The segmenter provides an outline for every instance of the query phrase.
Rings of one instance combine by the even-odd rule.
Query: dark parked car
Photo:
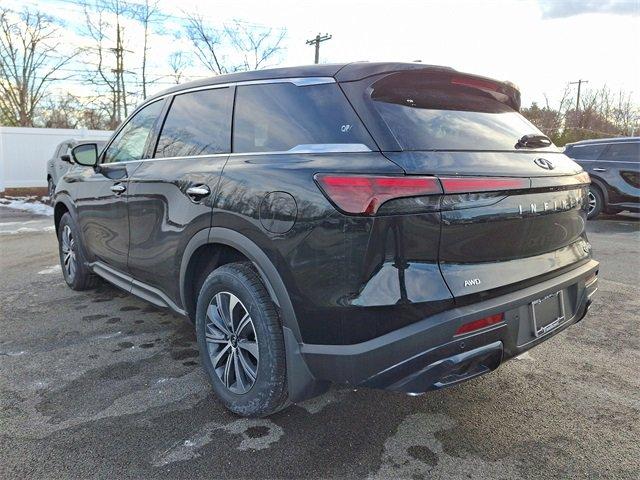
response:
[[[92,287],[96,275],[157,305],[168,307],[194,321],[203,365],[220,400],[240,415],[265,415],[326,390],[331,382],[399,391],[414,394],[454,385],[495,369],[502,362],[541,343],[584,317],[596,290],[598,268],[584,230],[589,176],[519,114],[520,93],[509,84],[441,67],[392,63],[358,63],[277,69],[231,74],[178,86],[145,101],[118,130],[99,156],[95,145],[79,145],[73,151],[76,163],[57,187],[54,214],[65,281],[76,290]]]
[[[607,213],[618,213],[625,210],[635,212],[640,211],[640,137],[623,137],[616,138],[589,140],[568,144],[565,149],[565,154],[572,158],[588,172],[592,182],[589,189],[589,196],[588,219],[594,218],[603,211]]]
[[[54,191],[60,177],[61,177],[67,172],[70,167],[71,161],[70,153],[73,148],[80,143],[85,142],[95,142],[99,150],[103,147],[106,142],[102,140],[83,139],[81,142],[75,139],[67,139],[57,145],[53,155],[47,162],[47,181],[49,198],[53,198]]]

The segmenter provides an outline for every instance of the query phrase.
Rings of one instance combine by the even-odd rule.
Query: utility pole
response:
[[[116,88],[115,92],[116,98],[116,120],[119,125],[123,118],[122,112],[125,119],[128,115],[127,97],[124,73],[132,73],[124,69],[124,52],[132,52],[129,50],[125,50],[123,45],[122,34],[122,28],[118,21],[116,25],[116,47],[111,49],[115,55],[115,68],[111,70],[115,74],[116,80]]]
[[[577,92],[576,111],[577,113],[579,110],[579,104],[581,89],[581,85],[584,83],[588,83],[588,81],[579,79],[578,81],[574,82],[570,82],[570,85],[576,84],[578,85]]]
[[[315,64],[319,64],[319,53],[320,43],[324,41],[328,40],[332,38],[332,36],[328,34],[322,35],[319,32],[318,35],[313,39],[305,41],[307,45],[315,45]]]

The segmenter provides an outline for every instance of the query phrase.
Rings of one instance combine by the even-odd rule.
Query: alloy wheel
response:
[[[589,191],[588,194],[588,214],[591,215],[592,213],[596,208],[597,204],[597,200],[593,192]]]
[[[223,291],[216,294],[207,308],[207,314],[205,326],[205,336],[208,352],[216,375],[229,391],[239,395],[247,393],[253,386],[256,380],[259,358],[258,346],[255,326],[246,308],[239,298],[232,293]]]
[[[65,225],[63,229],[61,241],[62,241],[61,249],[62,247],[63,267],[71,283],[74,279],[76,271],[76,243],[69,225]]]

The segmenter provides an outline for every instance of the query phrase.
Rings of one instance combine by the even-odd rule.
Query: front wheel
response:
[[[65,213],[61,219],[58,228],[58,234],[60,262],[64,278],[68,286],[74,290],[84,290],[95,287],[97,279],[91,272],[86,264],[80,243],[80,238],[74,221],[69,213]]]
[[[600,214],[603,209],[604,203],[602,194],[598,188],[590,185],[588,195],[588,203],[587,218],[590,220],[596,218]]]
[[[55,191],[55,185],[51,177],[49,177],[48,182],[48,190],[49,204],[53,206],[53,198]]]
[[[267,416],[285,407],[287,402],[286,368],[284,342],[281,323],[275,307],[258,274],[249,262],[239,262],[222,266],[212,272],[203,283],[197,302],[196,329],[202,364],[207,372],[215,393],[229,410],[243,416]]]

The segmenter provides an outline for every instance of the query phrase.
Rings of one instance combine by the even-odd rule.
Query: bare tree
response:
[[[5,8],[1,8],[0,16],[0,116],[3,123],[15,126],[32,126],[38,106],[46,94],[47,87],[54,81],[59,79],[54,76],[78,53],[75,51],[61,55],[63,50],[58,30],[50,18],[38,11],[34,12],[28,9],[15,13]]]
[[[234,71],[260,68],[271,58],[282,49],[281,44],[286,34],[286,30],[250,26],[237,21],[221,30],[208,25],[202,16],[194,14],[185,13],[188,21],[186,32],[188,37],[195,49],[195,55],[205,67],[216,74],[221,74]],[[232,59],[227,56],[225,52],[233,53]],[[236,57],[240,58],[239,62]]]
[[[136,17],[142,23],[144,32],[143,37],[142,64],[141,72],[142,88],[142,95],[145,99],[147,95],[147,75],[146,73],[147,61],[148,43],[151,25],[158,17],[159,19],[160,12],[158,4],[158,0],[151,1],[145,0],[143,4],[137,6],[135,11]]]
[[[186,29],[187,35],[195,49],[195,55],[206,68],[217,74],[227,73],[227,69],[223,64],[220,51],[221,49],[222,37],[219,31],[207,26],[202,16],[198,14],[190,14],[186,13],[188,22]]]
[[[171,76],[174,83],[179,84],[183,80],[184,71],[191,63],[190,59],[183,52],[179,51],[175,51],[170,54],[169,59],[169,66],[171,70]]]
[[[119,0],[96,0],[92,3],[88,0],[84,4],[87,34],[93,41],[94,45],[85,50],[88,63],[94,66],[95,72],[88,71],[85,77],[88,82],[98,87],[106,88],[111,101],[110,116],[110,127],[114,128],[128,115],[128,98],[125,73],[130,73],[124,69],[124,32],[121,22],[121,17],[125,14],[132,14],[129,5]]]
[[[614,94],[606,85],[599,88],[585,90],[580,99],[580,108],[576,110],[576,98],[566,89],[557,107],[551,107],[547,99],[545,107],[541,108],[535,103],[529,107],[522,109],[522,113],[558,145],[583,139],[633,135],[640,127],[640,112],[631,100],[630,94],[620,91]]]
[[[68,92],[67,94],[56,98],[49,97],[44,103],[40,116],[40,123],[46,128],[77,128],[79,123],[78,114],[81,108],[80,102],[78,98]]]
[[[286,30],[282,29],[279,31],[269,27],[256,27],[250,26],[242,22],[235,20],[231,26],[225,27],[225,32],[242,57],[245,70],[255,70],[263,67],[265,63],[282,49],[281,44],[286,34]]]

